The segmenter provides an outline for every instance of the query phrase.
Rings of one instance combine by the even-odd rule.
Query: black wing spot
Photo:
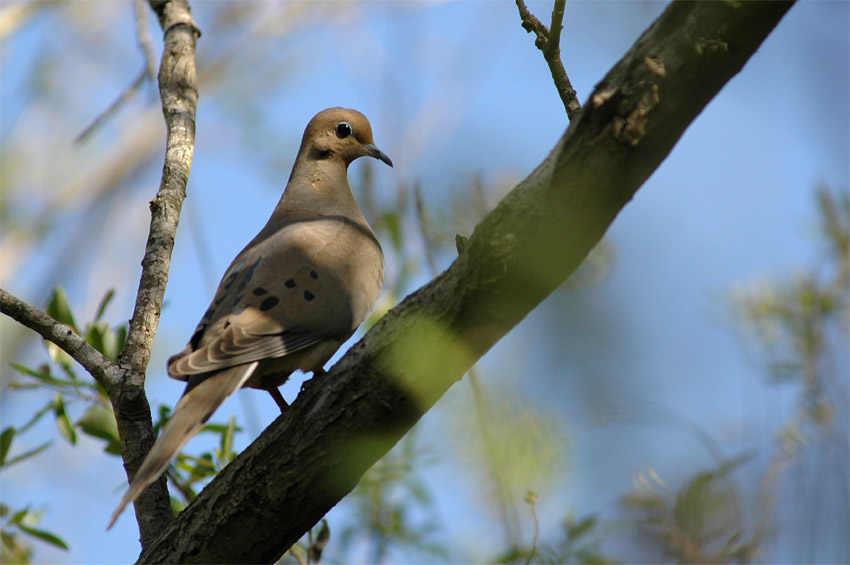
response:
[[[260,305],[260,310],[264,312],[270,310],[279,303],[279,299],[274,296],[270,296],[263,300]]]
[[[208,325],[204,324],[198,327],[198,328],[191,338],[190,341],[191,348],[193,351],[198,349],[201,339]]]
[[[287,288],[295,288],[296,286],[294,279],[290,278],[284,282],[284,283]]]
[[[309,291],[307,290],[304,291],[304,296],[305,300],[310,301],[312,301],[315,297],[315,295]]]
[[[222,285],[224,289],[228,289],[234,281],[240,272],[239,270],[233,272],[223,281],[223,285]]]
[[[262,287],[258,287],[254,289],[253,288],[252,294],[256,296],[261,296],[268,293],[268,290]]]
[[[311,270],[310,275],[313,279],[318,279],[319,276],[318,275],[315,271]]]

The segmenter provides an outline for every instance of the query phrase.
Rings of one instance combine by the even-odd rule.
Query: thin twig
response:
[[[551,28],[547,28],[540,20],[530,13],[523,0],[515,0],[522,22],[522,26],[527,32],[536,34],[535,46],[541,50],[550,69],[556,88],[571,122],[581,109],[576,92],[573,88],[560,57],[560,37],[564,12],[565,0],[555,0],[551,22]]]
[[[156,76],[156,57],[153,45],[153,41],[148,27],[149,7],[144,0],[135,0],[134,4],[136,19],[136,32],[137,42],[142,52],[144,57],[147,75],[153,80]]]
[[[526,561],[526,565],[530,565],[531,562],[537,550],[537,546],[539,538],[539,523],[536,511],[536,506],[537,494],[530,490],[527,491],[525,501],[530,505],[532,518],[534,525],[534,531],[531,551],[528,556]]]
[[[74,139],[74,143],[81,143],[107,119],[113,115],[122,106],[139,90],[146,79],[153,79],[156,75],[156,60],[150,35],[147,27],[148,21],[147,8],[142,0],[136,0],[135,5],[137,41],[144,57],[144,66],[131,84],[127,86],[117,98],[104,110]]]
[[[140,72],[130,85],[128,85],[116,99],[93,120],[91,124],[84,129],[72,142],[76,144],[83,141],[103,123],[106,119],[110,117],[125,103],[130,99],[141,86],[148,76],[148,68],[144,66]]]
[[[81,365],[108,391],[114,389],[117,383],[118,366],[107,358],[88,343],[68,326],[57,321],[39,309],[16,297],[5,290],[0,289],[0,312],[6,315],[38,333],[45,339],[55,344],[68,354]]]

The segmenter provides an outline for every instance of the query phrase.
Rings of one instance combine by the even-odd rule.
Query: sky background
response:
[[[541,535],[554,535],[567,510],[616,519],[619,497],[630,490],[635,472],[651,467],[673,486],[717,462],[694,429],[705,431],[725,455],[756,454],[736,475],[745,496],[755,491],[769,461],[776,432],[797,408],[799,388],[768,386],[761,357],[741,330],[731,307],[731,291],[764,280],[785,278],[820,265],[826,253],[818,237],[814,189],[821,184],[846,193],[850,184],[850,11],[848,2],[800,2],[684,134],[675,149],[620,214],[606,235],[609,257],[602,282],[579,292],[558,289],[479,362],[480,379],[492,391],[507,391],[559,421],[568,440],[562,479],[530,486],[538,491]],[[151,404],[175,405],[183,386],[165,376],[165,360],[185,345],[230,260],[264,224],[285,185],[305,124],[319,109],[339,105],[359,109],[371,119],[376,144],[394,160],[395,168],[373,167],[381,206],[393,205],[397,185],[420,183],[428,209],[443,221],[444,236],[469,235],[470,226],[451,210],[480,174],[489,206],[545,159],[568,125],[543,57],[510,2],[235,3],[190,3],[202,36],[197,46],[200,89],[195,157],[147,384]],[[133,4],[126,2],[61,2],[39,9],[2,42],[0,78],[0,148],[3,154],[3,215],[2,288],[41,307],[54,284],[64,285],[78,320],[89,320],[106,290],[117,289],[105,319],[114,324],[125,322],[132,310],[149,218],[148,204],[159,184],[164,133],[156,88],[148,85],[84,143],[73,145],[73,138],[130,83],[144,63],[135,39]],[[29,503],[46,510],[40,525],[71,542],[70,553],[37,546],[36,561],[63,563],[127,563],[138,555],[137,528],[129,511],[109,534],[103,531],[126,478],[119,459],[102,454],[102,443],[83,438],[75,448],[59,439],[41,456],[0,473],[2,501],[15,509]],[[459,562],[493,555],[480,543],[493,529],[493,519],[447,435],[458,407],[470,402],[468,386],[460,382],[419,423],[423,439],[440,457],[426,475],[437,496],[437,514]],[[662,2],[567,2],[561,46],[564,64],[581,102],[665,6]],[[847,561],[847,506],[830,493],[847,493],[847,462],[837,473],[815,462],[797,479],[799,500],[818,501],[803,512],[779,513],[779,535],[768,541],[766,560],[790,562]],[[5,389],[16,376],[8,361],[38,365],[45,355],[36,338],[2,318],[3,352],[17,350],[19,357],[2,360],[1,427],[22,422],[51,396]],[[214,418],[223,422],[234,412],[245,427],[235,446],[242,450],[276,415],[277,407],[265,394],[244,390],[227,401]],[[56,432],[47,419],[18,448],[37,445]],[[424,246],[413,233],[406,241],[406,256],[423,263]],[[628,561],[630,541],[614,534],[610,553]],[[530,11],[548,22],[551,3],[529,2]],[[847,388],[846,343],[834,369]],[[158,61],[161,37],[153,17],[148,23]],[[431,277],[424,269],[407,284],[409,293]],[[303,381],[299,375],[282,389],[292,400]],[[421,554],[392,554],[395,562],[421,562]],[[345,505],[331,512],[331,526],[346,519]],[[389,279],[401,269],[398,256],[388,257]],[[436,258],[442,270],[454,257],[445,252]],[[357,178],[364,164],[355,163],[349,177]],[[817,523],[816,533],[798,526]]]

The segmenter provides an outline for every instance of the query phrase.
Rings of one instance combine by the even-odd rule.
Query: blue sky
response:
[[[737,285],[792,274],[822,259],[815,234],[814,186],[822,183],[846,192],[850,186],[850,70],[847,2],[801,2],[793,8],[759,51],[692,124],[668,158],[621,213],[606,236],[614,251],[608,278],[580,297],[559,291],[542,304],[480,362],[485,383],[511,388],[564,420],[575,440],[569,479],[540,493],[543,534],[555,532],[566,508],[612,516],[635,471],[649,465],[674,483],[697,466],[713,463],[705,447],[679,426],[664,426],[667,417],[706,429],[730,456],[752,448],[763,454],[777,429],[795,409],[795,390],[769,387],[729,308],[729,292]],[[201,82],[196,153],[161,322],[148,375],[151,402],[174,405],[183,388],[165,376],[164,361],[186,342],[226,265],[262,225],[281,194],[306,121],[321,108],[337,105],[357,108],[371,118],[376,144],[392,157],[396,167],[374,169],[379,188],[420,181],[429,207],[447,214],[452,194],[466,190],[474,173],[483,175],[491,202],[537,167],[564,131],[567,121],[542,56],[522,28],[512,2],[315,4],[305,15],[272,3],[246,17],[243,39],[219,25],[207,3],[193,2],[194,16],[204,33],[198,48],[200,73],[209,72],[220,56],[239,62],[221,67],[229,74],[207,90]],[[153,89],[146,89],[84,147],[69,149],[71,140],[130,80],[141,64],[133,35],[131,3],[63,3],[40,12],[3,43],[0,110],[2,150],[44,143],[43,163],[4,189],[4,196],[35,216],[55,197],[49,190],[62,170],[98,175],[85,164],[110,150],[119,134],[148,121],[163,134]],[[146,204],[159,182],[161,149],[94,218],[89,255],[71,268],[55,269],[56,253],[81,224],[72,207],[59,217],[57,232],[26,249],[2,287],[39,306],[52,284],[65,284],[79,319],[88,319],[107,288],[118,289],[107,318],[117,325],[131,312],[148,215]],[[41,525],[72,542],[71,553],[37,548],[38,560],[61,563],[110,563],[132,561],[138,553],[136,525],[128,511],[110,534],[102,532],[125,477],[119,460],[102,455],[98,443],[84,441],[74,449],[58,440],[48,453],[0,475],[3,501],[13,506],[30,502],[47,510]],[[563,61],[581,101],[665,6],[654,2],[568,2],[562,37]],[[458,473],[451,450],[436,443],[444,461],[432,472],[440,516],[469,559],[483,557],[469,540],[479,539],[493,525],[482,505],[462,496],[473,479]],[[265,396],[248,390],[227,401],[216,419],[235,413],[247,425],[236,446],[241,449],[275,417],[276,406]],[[801,553],[793,541],[774,540],[769,547],[781,560],[839,560],[848,556],[840,520],[832,533],[827,524],[816,554]],[[68,87],[33,110],[26,95],[35,56],[53,50],[53,80]],[[2,391],[2,427],[19,421],[45,401],[35,393]],[[91,42],[76,46],[64,18],[83,18],[94,5],[105,11],[104,23],[92,22]],[[464,399],[461,383],[422,422],[426,438],[438,437],[446,404]],[[593,414],[614,407],[620,419],[609,426],[596,425]],[[746,484],[757,483],[761,454],[740,479]],[[552,4],[530,1],[529,9],[546,22]],[[563,334],[564,320],[582,320],[582,333]],[[299,377],[282,390],[290,400],[301,386]],[[423,253],[412,237],[409,253]],[[35,365],[41,349],[27,349]],[[396,555],[398,561],[416,561],[416,556]],[[12,374],[3,361],[4,385]],[[52,435],[50,422],[36,432]],[[379,196],[392,202],[392,189]]]

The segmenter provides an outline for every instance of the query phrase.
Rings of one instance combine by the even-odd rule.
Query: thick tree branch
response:
[[[560,52],[560,37],[565,4],[565,0],[555,0],[550,28],[546,27],[540,20],[530,13],[523,0],[515,0],[522,22],[522,27],[529,33],[534,32],[537,37],[535,44],[542,52],[549,67],[557,90],[567,113],[570,122],[577,116],[581,109],[577,94],[573,87],[562,62]]]
[[[4,290],[0,288],[0,312],[8,316],[41,335],[44,339],[57,345],[87,370],[104,389],[109,390],[114,389],[118,381],[118,366],[93,347],[69,327],[57,321],[39,309],[21,300]]]
[[[150,203],[151,215],[150,231],[142,263],[142,273],[133,316],[130,322],[127,340],[118,362],[122,372],[121,386],[110,396],[117,419],[125,470],[131,478],[154,441],[150,409],[144,390],[145,373],[158,323],[167,282],[172,250],[193,157],[195,122],[198,94],[195,66],[195,45],[200,33],[194,23],[186,0],[150,0],[150,5],[157,15],[164,34],[164,46],[158,79],[167,131],[166,152],[161,183],[156,196]],[[173,518],[164,477],[150,488],[134,503],[143,546],[152,540]]]
[[[143,562],[273,562],[355,486],[362,473],[391,448],[470,366],[554,289],[577,267],[643,182],[657,168],[702,109],[741,68],[792,5],[784,2],[706,2],[674,2],[599,84],[587,104],[545,161],[481,222],[452,266],[389,313],[319,382],[310,381],[291,407],[215,479],[140,557]]]

